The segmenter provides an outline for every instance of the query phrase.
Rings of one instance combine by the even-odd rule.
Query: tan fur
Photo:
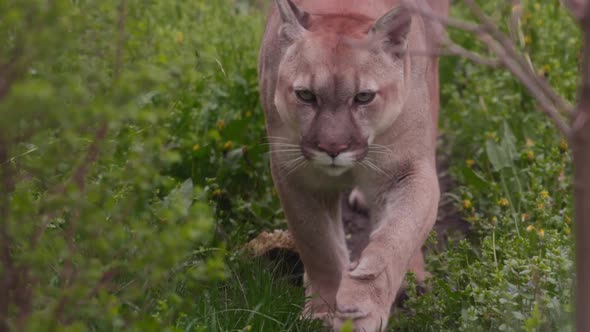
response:
[[[436,49],[440,28],[403,9],[393,0],[278,0],[269,17],[260,53],[259,70],[261,100],[266,116],[266,126],[271,145],[271,170],[292,235],[305,267],[307,292],[311,299],[306,306],[306,312],[323,319],[337,330],[347,318],[353,320],[356,331],[377,331],[386,327],[391,306],[409,268],[424,276],[420,249],[436,218],[439,190],[435,166],[435,142],[438,107],[438,69],[436,57],[424,56],[424,52]],[[361,196],[368,208],[373,229],[369,242],[358,261],[350,262],[341,221],[340,195],[354,188],[357,201]],[[445,0],[431,0],[433,8],[443,15],[449,5]],[[374,99],[365,105],[356,99],[362,92],[375,93]],[[314,95],[314,99],[302,99],[302,91]],[[429,6],[425,1],[414,1],[413,6]]]

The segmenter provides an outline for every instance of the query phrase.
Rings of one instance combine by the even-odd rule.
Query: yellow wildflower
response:
[[[564,152],[568,150],[568,145],[567,140],[566,140],[562,138],[559,144],[559,149],[563,152]]]
[[[201,147],[200,144],[195,144],[192,148],[195,152],[200,150]]]
[[[503,207],[505,207],[509,206],[509,200],[506,198],[501,198],[498,202],[499,205]]]
[[[542,228],[538,230],[537,233],[540,238],[544,238],[545,233],[544,228],[543,230]]]
[[[225,150],[229,150],[232,149],[233,146],[233,142],[231,141],[227,141],[223,146],[224,151]]]
[[[498,220],[496,216],[493,216],[491,220],[492,224],[495,225],[497,224]]]
[[[565,215],[564,220],[567,224],[570,224],[571,222],[571,217],[570,219],[569,215]]]
[[[530,35],[526,35],[524,38],[524,41],[526,45],[528,45],[532,43],[532,37]]]
[[[526,231],[529,232],[530,232],[536,228],[532,225],[528,225],[530,226],[527,226]]]
[[[465,161],[466,165],[470,168],[474,166],[473,165],[475,164],[475,161],[471,159],[469,159]]]
[[[496,136],[496,132],[489,132],[487,133],[486,134],[487,138],[490,139],[494,139]]]
[[[178,31],[175,36],[175,40],[177,44],[182,44],[184,39],[183,33],[179,31]]]
[[[216,126],[218,131],[220,131],[224,129],[225,127],[225,121],[223,120],[218,120]]]
[[[529,151],[526,152],[527,159],[530,161],[534,160],[535,157],[534,152],[529,150]]]
[[[531,147],[535,145],[533,144],[535,144],[533,140],[529,138],[527,138],[526,141],[525,145],[528,147]]]
[[[252,112],[251,111],[247,111],[245,115],[247,116],[245,117],[249,117],[248,118],[252,116]]]
[[[549,196],[549,195],[548,191],[544,190],[540,192],[540,196],[543,198],[548,198]]]
[[[463,209],[468,209],[472,208],[472,203],[469,199],[465,199],[464,201],[463,199],[462,205]]]
[[[222,192],[221,191],[220,189],[217,189],[213,191],[212,195],[215,199],[216,198],[220,197]]]
[[[537,209],[541,210],[545,208],[545,204],[541,203],[538,203],[537,205]]]

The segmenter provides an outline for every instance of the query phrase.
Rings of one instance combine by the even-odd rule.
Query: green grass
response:
[[[196,312],[188,313],[178,321],[178,326],[185,331],[311,331],[317,330],[321,327],[321,323],[317,321],[301,320],[299,318],[305,300],[302,287],[296,287],[290,277],[278,272],[276,263],[257,259],[253,261],[236,261],[229,264],[229,277],[225,281],[213,284],[195,298],[197,303]]]

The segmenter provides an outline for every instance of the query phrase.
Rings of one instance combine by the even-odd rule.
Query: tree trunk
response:
[[[586,8],[586,14],[581,21],[584,43],[582,56],[581,81],[577,106],[573,117],[570,141],[573,156],[574,178],[575,237],[576,243],[576,331],[590,331],[590,8]]]
[[[584,331],[590,331],[590,189],[590,121],[585,121],[584,125],[574,131],[571,139],[572,143],[574,173],[575,199],[574,203],[575,211],[576,264],[577,269],[576,282],[576,330],[581,332]],[[588,111],[586,111],[585,119],[588,119]]]

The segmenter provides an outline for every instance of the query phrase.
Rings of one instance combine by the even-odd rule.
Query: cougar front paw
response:
[[[371,279],[359,279],[352,276],[349,273],[344,276],[340,285],[336,298],[337,305],[333,324],[336,331],[339,331],[343,324],[350,319],[353,323],[354,331],[363,332],[368,332],[383,331],[386,327],[391,305],[393,301],[392,295],[394,292],[388,278],[387,273],[382,273],[375,278]]]

